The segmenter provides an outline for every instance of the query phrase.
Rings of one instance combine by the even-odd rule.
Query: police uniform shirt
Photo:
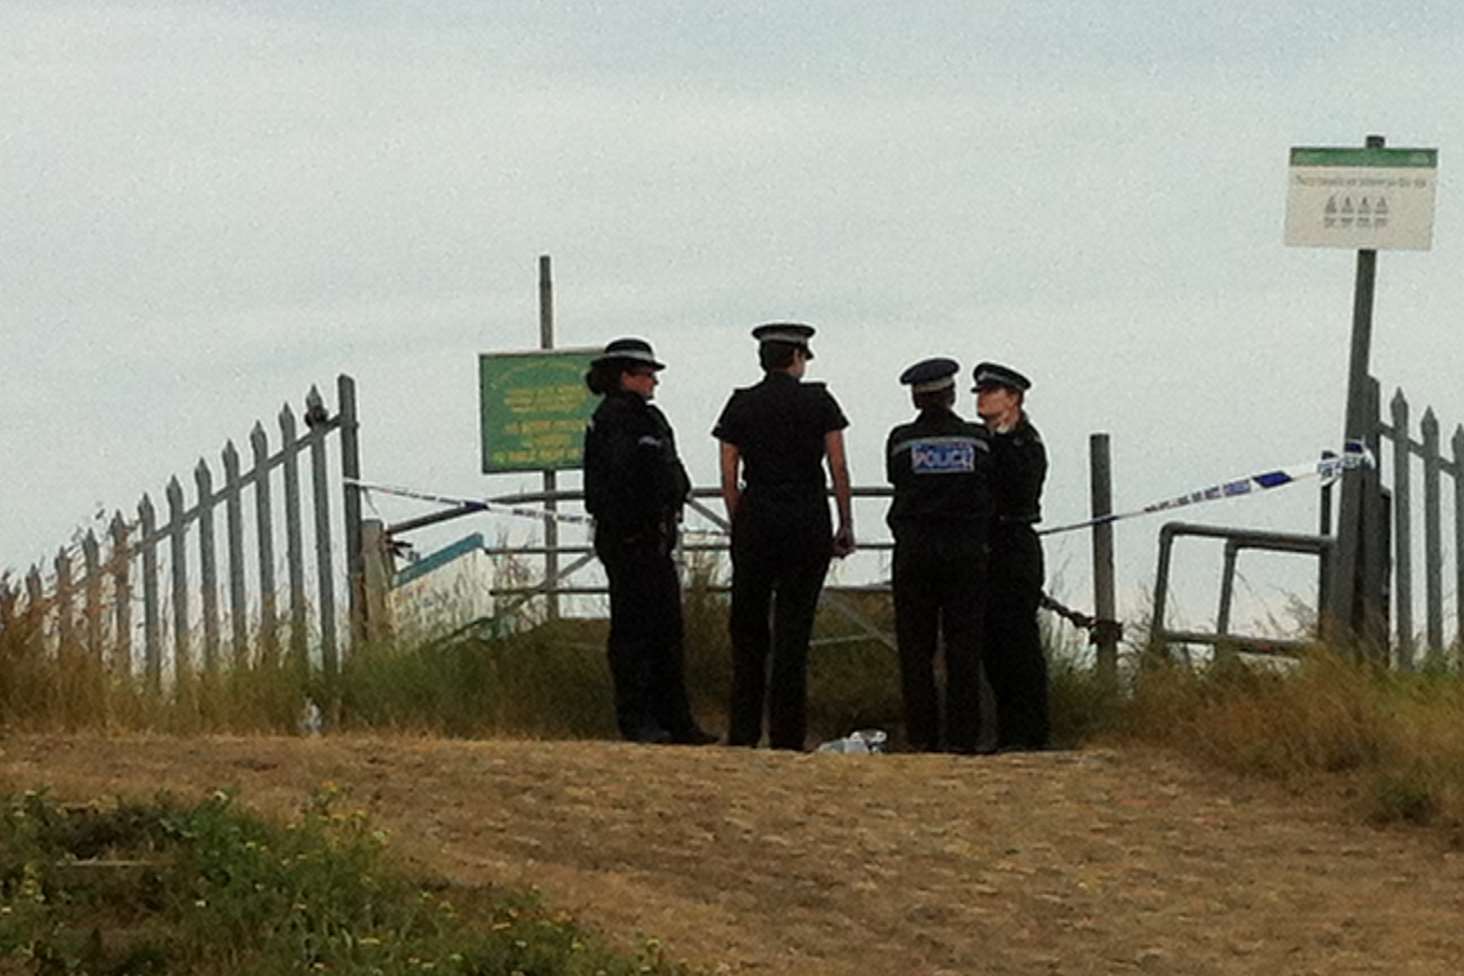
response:
[[[894,498],[886,519],[893,530],[918,522],[932,521],[968,523],[975,529],[984,530],[993,510],[990,486],[990,434],[983,426],[966,421],[947,409],[923,410],[914,421],[892,429],[886,444],[886,478],[894,487]]]
[[[992,458],[994,475],[993,486],[995,517],[999,524],[1032,524],[1041,521],[1040,498],[1047,468],[1045,448],[1039,433],[1023,412],[1018,423],[1010,432],[991,434]]]
[[[584,449],[585,506],[601,526],[632,532],[653,527],[680,508],[690,488],[690,481],[678,456],[671,427],[659,409],[636,394],[622,391],[606,395],[596,410],[586,430]]]
[[[823,464],[826,433],[846,428],[849,421],[822,382],[804,382],[782,371],[769,372],[759,384],[734,391],[712,432],[715,438],[737,446],[743,463],[743,479],[749,490],[779,486],[809,486],[821,489],[826,485]]]

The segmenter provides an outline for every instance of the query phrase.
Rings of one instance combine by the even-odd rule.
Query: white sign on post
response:
[[[1437,149],[1369,148],[1292,148],[1290,154],[1285,232],[1285,245],[1380,250],[1431,250],[1437,167]]]

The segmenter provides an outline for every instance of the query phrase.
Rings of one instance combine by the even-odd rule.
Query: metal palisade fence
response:
[[[350,627],[353,636],[364,631],[359,491],[351,484],[360,474],[356,388],[351,376],[338,377],[338,411],[331,416],[317,388],[311,387],[300,419],[287,403],[278,416],[279,446],[273,451],[264,425],[257,421],[249,435],[248,468],[231,439],[222,450],[220,476],[201,458],[192,474],[194,502],[186,502],[184,482],[174,475],[165,486],[163,511],[144,493],[130,522],[118,511],[99,539],[95,528],[56,554],[51,574],[36,564],[25,574],[23,588],[0,585],[0,631],[25,629],[37,654],[85,655],[118,677],[140,677],[149,689],[161,692],[171,672],[174,687],[185,689],[192,674],[246,666],[295,666],[307,673],[316,662],[328,677],[340,669],[340,647],[328,440],[338,435]],[[278,519],[283,518],[283,564],[277,563]],[[302,483],[302,469],[308,469],[309,489]],[[140,599],[141,621],[133,616]]]
[[[1406,670],[1414,666],[1414,519],[1412,479],[1415,459],[1421,462],[1422,475],[1425,648],[1430,659],[1439,660],[1444,651],[1444,527],[1443,474],[1452,478],[1452,503],[1456,643],[1464,643],[1464,550],[1464,425],[1456,426],[1450,441],[1452,460],[1443,458],[1440,449],[1440,424],[1431,407],[1425,409],[1419,424],[1419,440],[1410,435],[1410,406],[1402,390],[1398,389],[1390,402],[1390,423],[1378,422],[1379,433],[1391,441],[1392,483],[1393,587],[1398,666]]]

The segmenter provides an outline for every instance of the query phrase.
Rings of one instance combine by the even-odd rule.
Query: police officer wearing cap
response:
[[[656,360],[649,342],[633,337],[612,341],[592,363],[585,380],[591,391],[603,397],[586,429],[584,444],[584,487],[586,508],[595,517],[594,548],[607,573],[610,596],[610,630],[607,649],[614,691],[616,722],[622,736],[630,741],[703,745],[716,739],[698,727],[690,711],[684,679],[682,610],[678,575],[672,557],[683,503],[691,484],[677,453],[673,432],[662,412],[650,403],[664,365]]]
[[[734,391],[712,432],[721,443],[721,490],[731,522],[733,571],[730,628],[733,650],[733,682],[728,745],[755,746],[761,739],[766,698],[769,741],[772,748],[802,750],[806,736],[808,646],[818,599],[831,557],[847,555],[854,547],[849,480],[842,432],[849,422],[823,383],[802,382],[807,362],[814,357],[808,343],[815,329],[802,323],[768,323],[753,330],[765,376],[759,384]],[[838,530],[832,528],[826,496],[825,463],[832,478],[839,518]]]
[[[893,501],[886,517],[894,538],[894,609],[908,743],[915,750],[975,753],[980,731],[980,669],[988,527],[993,513],[990,486],[990,436],[985,427],[964,420],[954,413],[956,362],[944,357],[919,362],[902,372],[900,382],[909,385],[918,417],[891,430],[886,442],[886,474],[893,487]],[[944,636],[946,682],[944,743],[934,670],[938,634]]]
[[[1048,464],[1041,437],[1024,410],[1025,395],[1031,384],[1027,377],[1009,367],[985,361],[974,369],[974,391],[977,395],[977,412],[991,434],[994,509],[991,527],[989,579],[983,662],[997,705],[997,748],[1012,750],[1046,748],[1049,738],[1047,669],[1036,616],[1044,580],[1043,552],[1033,525],[1041,520],[1040,498]]]

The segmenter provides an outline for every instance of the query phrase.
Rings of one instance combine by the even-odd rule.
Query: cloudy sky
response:
[[[262,419],[346,371],[360,382],[366,477],[474,496],[532,486],[532,477],[478,474],[476,354],[537,344],[537,256],[553,255],[560,345],[642,334],[669,363],[660,396],[698,483],[716,479],[711,426],[731,387],[757,379],[750,326],[775,317],[817,325],[813,369],[846,407],[855,482],[879,483],[884,433],[910,413],[898,371],[928,354],[1009,362],[1034,377],[1030,407],[1053,455],[1045,508],[1052,522],[1086,514],[1088,434],[1110,432],[1120,509],[1258,469],[1309,459],[1340,440],[1354,255],[1282,246],[1287,154],[1292,145],[1351,145],[1379,132],[1393,145],[1439,147],[1441,176],[1433,251],[1380,256],[1373,365],[1384,386],[1436,407],[1447,437],[1463,416],[1464,220],[1448,174],[1464,135],[1464,16],[1453,3],[782,2],[772,3],[147,3],[8,0],[0,15],[0,568],[20,569],[53,552],[99,508],[128,510]],[[1195,519],[1303,531],[1315,528],[1315,493],[1301,489],[1192,511]],[[1132,615],[1153,577],[1156,519],[1119,528],[1121,601]],[[1306,585],[1307,570],[1262,556],[1246,580],[1264,613]],[[1090,601],[1085,537],[1050,542],[1063,596]],[[1218,550],[1195,560],[1183,612],[1203,620],[1213,599]],[[884,536],[881,509],[859,510],[861,535]],[[879,574],[870,559],[844,570],[850,580]],[[379,500],[388,519],[423,508]],[[424,548],[467,531],[459,522]]]

